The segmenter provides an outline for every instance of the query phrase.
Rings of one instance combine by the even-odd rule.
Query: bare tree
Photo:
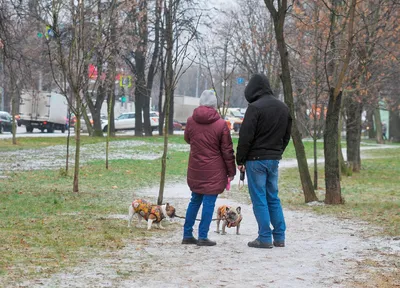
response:
[[[236,56],[235,48],[232,40],[235,29],[234,22],[231,18],[227,18],[226,21],[216,26],[221,26],[212,35],[212,37],[202,37],[199,39],[200,47],[198,48],[200,57],[199,64],[206,72],[212,88],[215,92],[218,99],[218,108],[222,117],[225,117],[232,93],[233,80],[235,76],[235,69],[237,69],[238,62]]]
[[[89,46],[86,40],[90,35],[90,14],[86,17],[87,7],[86,2],[82,0],[76,1],[71,0],[68,4],[63,1],[53,1],[52,9],[48,11],[51,21],[50,23],[51,35],[48,42],[48,55],[52,70],[54,80],[62,94],[64,94],[71,110],[75,115],[76,119],[75,130],[75,161],[73,187],[73,192],[79,192],[80,151],[81,137],[80,138],[81,118],[85,111],[84,94],[85,88],[88,84],[88,67],[93,54],[93,46]],[[61,77],[57,76],[61,73]]]
[[[17,112],[18,92],[19,94],[17,87],[21,85],[21,77],[23,73],[21,73],[24,69],[26,59],[23,54],[21,47],[24,45],[21,43],[24,39],[23,35],[24,21],[18,14],[14,6],[10,3],[6,1],[0,1],[0,53],[2,60],[2,66],[4,74],[4,77],[8,85],[3,88],[2,100],[4,104],[6,102],[4,98],[6,93],[10,95],[9,98],[11,103],[12,125],[12,142],[15,146],[17,144],[16,135],[16,123],[15,116]]]
[[[324,135],[325,176],[326,195],[325,200],[325,204],[339,204],[343,203],[343,199],[341,195],[339,158],[339,129],[338,125],[342,98],[342,87],[351,58],[353,47],[355,10],[357,1],[352,0],[347,7],[346,3],[333,0],[330,5],[326,4],[331,13],[329,36],[327,41],[326,50],[331,51],[325,53],[325,60],[330,55],[329,64],[326,60],[326,74],[329,91],[329,99],[326,120],[326,127]],[[341,62],[335,60],[338,54],[337,31],[342,29],[343,27],[347,27],[347,38],[344,47],[343,57]],[[339,15],[347,15],[342,21],[338,21]]]
[[[293,120],[292,129],[292,133],[293,142],[295,147],[298,165],[303,191],[305,198],[305,203],[318,200],[313,188],[303,143],[297,126],[293,96],[293,90],[291,80],[291,74],[289,64],[289,55],[284,36],[284,26],[286,14],[289,7],[286,0],[278,1],[278,9],[275,8],[273,0],[264,0],[265,3],[270,13],[274,23],[275,35],[280,56],[282,73],[281,78],[283,86],[285,101],[289,108],[291,116]]]
[[[158,200],[158,204],[163,203],[164,190],[166,177],[168,144],[168,135],[173,133],[173,107],[174,103],[173,99],[176,86],[181,76],[187,71],[194,61],[190,56],[188,49],[189,45],[197,35],[197,30],[198,24],[201,18],[201,13],[199,16],[194,10],[194,15],[190,14],[193,10],[187,8],[195,4],[190,1],[184,2],[180,0],[169,0],[165,2],[164,10],[165,28],[163,31],[163,37],[165,41],[165,75],[162,75],[165,82],[165,98],[164,107],[165,114],[161,116],[165,121],[164,146],[163,154],[161,160],[161,176]],[[184,65],[186,60],[189,60],[189,64]]]

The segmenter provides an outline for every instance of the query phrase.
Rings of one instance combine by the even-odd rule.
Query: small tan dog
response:
[[[128,227],[130,227],[134,215],[136,214],[138,218],[138,222],[137,227],[140,226],[142,219],[145,219],[147,222],[147,230],[151,230],[152,222],[156,223],[159,229],[166,229],[161,225],[161,221],[166,218],[170,219],[175,216],[175,208],[168,203],[161,205],[152,205],[150,202],[140,199],[132,201],[134,202],[129,206],[129,210]]]
[[[226,233],[225,229],[226,227],[230,228],[232,227],[236,227],[236,234],[239,235],[240,224],[242,220],[241,209],[241,207],[233,207],[225,205],[221,205],[223,206],[218,207],[217,214],[217,233],[221,233],[220,232],[219,226],[222,219],[223,222],[222,227],[222,231],[221,235],[225,235]]]

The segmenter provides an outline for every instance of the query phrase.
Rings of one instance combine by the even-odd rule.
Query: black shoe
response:
[[[215,246],[216,244],[216,242],[214,241],[212,241],[207,238],[205,239],[199,239],[197,242],[197,246]]]
[[[273,246],[278,247],[285,247],[285,242],[283,241],[273,241]]]
[[[196,238],[192,237],[193,238],[185,238],[183,239],[181,244],[197,244],[198,242],[198,240]]]
[[[249,247],[258,248],[265,248],[269,249],[274,247],[273,246],[272,243],[262,242],[260,242],[257,238],[256,240],[249,242],[248,241],[248,245]]]

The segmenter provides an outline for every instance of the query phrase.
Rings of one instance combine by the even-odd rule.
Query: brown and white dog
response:
[[[230,228],[232,227],[236,227],[236,234],[239,235],[240,224],[242,220],[241,210],[240,206],[236,207],[226,206],[228,205],[223,205],[219,207],[218,206],[217,215],[217,233],[221,233],[220,232],[219,226],[222,219],[223,222],[222,227],[222,235],[226,235],[225,229],[226,227]]]
[[[161,221],[166,218],[170,219],[175,216],[175,208],[168,203],[161,205],[153,205],[149,202],[142,199],[138,199],[133,201],[131,205],[129,206],[129,210],[128,227],[130,227],[134,215],[136,214],[138,218],[138,222],[137,227],[140,226],[142,219],[146,219],[144,220],[147,221],[147,230],[150,230],[153,222],[156,223],[159,229],[166,229],[161,225]]]

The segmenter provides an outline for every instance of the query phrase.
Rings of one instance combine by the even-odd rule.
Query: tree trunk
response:
[[[110,134],[110,136],[115,136],[115,124],[114,120],[115,116],[114,110],[115,102],[115,92],[112,90],[108,92],[107,103],[108,119],[108,134]]]
[[[163,101],[165,74],[165,59],[163,53],[164,49],[162,47],[164,47],[165,39],[165,35],[161,32],[160,47],[161,47],[160,51],[160,75],[159,96],[159,100],[158,104],[159,114],[159,136],[163,135],[164,131],[165,113],[164,115],[165,110],[164,108]],[[159,24],[161,25],[160,29],[163,30],[163,25]]]
[[[371,139],[375,139],[376,135],[376,131],[374,127],[373,112],[374,111],[370,109],[368,110],[367,111],[367,116],[368,128],[367,126],[368,132],[368,138]]]
[[[145,59],[143,53],[137,50],[135,56],[136,70],[137,68],[135,95],[135,136],[143,137],[143,123],[142,119],[146,120],[144,114],[143,116],[144,99],[147,95],[146,91],[145,74]]]
[[[67,136],[66,153],[66,166],[65,171],[67,176],[68,175],[69,165],[69,157],[70,139],[70,133],[71,113],[70,109],[68,107],[68,125]]]
[[[88,92],[87,101],[90,112],[92,116],[93,126],[90,122],[90,119],[85,119],[88,129],[89,135],[93,136],[94,137],[103,137],[103,134],[101,122],[101,108],[103,104],[105,97],[106,93],[104,85],[104,83],[101,83],[97,89],[96,101],[94,105],[93,102],[90,98]]]
[[[115,89],[109,89],[108,94],[107,109],[108,107],[108,123],[107,127],[106,148],[106,169],[109,169],[109,140],[111,135],[115,137],[114,116],[115,95]],[[112,82],[108,84],[110,88],[115,86],[114,85],[114,81],[109,81]],[[112,68],[114,72],[110,74],[115,77],[115,66],[114,64]]]
[[[101,122],[101,110],[97,109],[95,109],[94,113],[92,112],[93,129],[92,134],[93,137],[103,137],[103,134]]]
[[[75,151],[75,164],[74,171],[73,188],[73,192],[79,193],[79,181],[80,161],[80,141],[81,115],[81,100],[80,95],[77,94],[80,92],[76,93],[76,103],[77,111],[76,115],[75,132],[75,140],[76,144]]]
[[[342,95],[341,91],[335,100],[333,89],[330,92],[326,120],[326,124],[324,136],[324,145],[325,167],[325,181],[326,191],[325,204],[342,204],[343,200],[341,195],[340,174],[338,154],[338,127]]]
[[[16,109],[16,83],[13,70],[12,72],[11,70],[11,90],[11,102],[12,108],[11,106],[12,122],[12,141],[13,145],[16,145],[17,144],[16,135],[16,123],[15,119]]]
[[[174,88],[172,85],[170,89],[169,102],[169,107],[168,122],[168,126],[166,126],[166,132],[167,130],[170,135],[173,135],[174,131],[173,130],[173,124],[174,106]],[[172,68],[170,72],[169,70],[169,76],[172,80],[174,77],[174,71]],[[170,84],[173,85],[173,83]]]
[[[173,64],[172,60],[173,46],[173,41],[172,18],[173,0],[169,0],[168,7],[165,11],[166,27],[165,34],[166,32],[166,58],[167,56],[166,65],[166,81],[165,85],[166,97],[165,101],[166,105],[166,110],[165,114],[166,124],[165,122],[166,131],[168,131],[169,121],[166,120],[169,118],[170,108],[170,100],[173,89],[173,81],[174,83],[173,74]],[[157,202],[160,206],[163,202],[164,191],[166,179],[166,170],[167,166],[166,159],[167,161],[168,143],[168,133],[164,133],[164,146],[161,164],[162,164],[159,194]]]
[[[162,4],[162,0],[156,0],[156,18],[154,28],[155,37],[154,40],[154,50],[152,56],[150,65],[148,70],[147,79],[147,94],[145,106],[150,109],[150,105],[151,93],[153,85],[157,63],[158,58],[160,49],[160,26],[161,22]],[[152,127],[150,127],[150,131],[146,131],[146,135],[152,136]],[[159,116],[159,126],[161,125]],[[145,115],[147,112],[145,110]]]
[[[106,152],[106,169],[108,169],[108,159],[109,139],[111,136],[115,136],[115,121],[114,123],[115,115],[114,111],[115,103],[115,88],[116,66],[116,59],[118,51],[117,32],[116,28],[118,23],[116,17],[115,18],[116,12],[113,8],[112,13],[110,27],[110,37],[112,46],[110,55],[109,60],[109,68],[106,77],[106,86],[107,104],[108,120],[107,129]],[[112,1],[112,5],[116,5],[116,1]]]
[[[376,142],[379,144],[384,144],[382,132],[382,125],[380,113],[379,107],[374,110],[374,119],[376,131]]]
[[[163,100],[164,83],[164,79],[165,71],[164,66],[164,62],[162,59],[161,63],[161,67],[160,71],[161,77],[160,77],[159,96],[159,120],[159,134],[160,136],[163,135],[164,131],[165,114],[165,110],[162,103],[163,103],[162,98]],[[161,52],[161,57],[163,57],[162,54]]]
[[[108,120],[107,130],[106,149],[106,169],[109,169],[109,142],[110,136],[115,136],[114,108],[115,104],[115,86],[116,68],[117,46],[117,30],[116,32],[117,21],[113,14],[111,18],[111,22],[110,35],[112,45],[111,52],[109,60],[109,69],[106,77],[106,92],[108,96],[107,102]],[[116,10],[112,9],[113,13]],[[116,2],[113,2],[114,6]]]
[[[318,188],[318,167],[317,144],[316,129],[314,130],[313,141],[313,148],[314,162],[314,190],[317,190]]]
[[[301,135],[298,129],[295,112],[291,79],[289,63],[289,58],[284,37],[284,25],[286,10],[286,2],[277,12],[273,5],[273,1],[269,1],[265,0],[268,9],[274,21],[274,25],[275,33],[278,49],[280,56],[282,72],[281,79],[283,86],[285,102],[288,105],[292,119],[292,130],[291,134],[295,148],[301,182],[306,203],[318,200],[314,190],[311,178]]]
[[[400,112],[398,111],[390,111],[389,118],[389,130],[388,139],[393,142],[398,143],[400,142]]]
[[[347,161],[353,172],[360,172],[361,166],[360,148],[361,138],[361,128],[362,122],[361,118],[362,112],[362,103],[357,102],[351,97],[347,98],[346,112],[347,116],[346,123],[346,131],[347,153]]]

